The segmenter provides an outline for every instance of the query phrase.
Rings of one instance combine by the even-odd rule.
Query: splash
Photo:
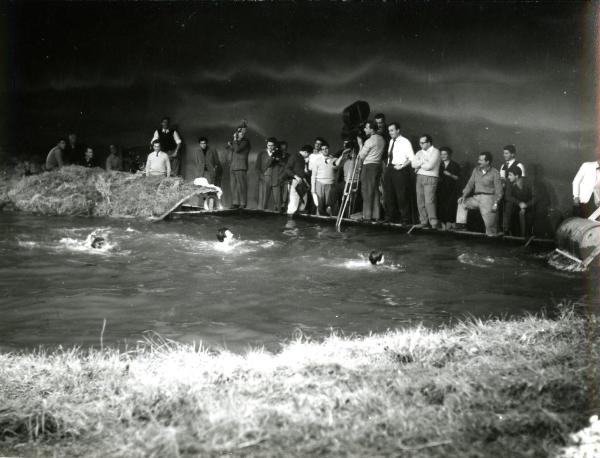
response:
[[[458,260],[460,263],[483,268],[491,267],[496,261],[493,257],[481,255],[477,253],[471,253],[463,253],[458,256]]]

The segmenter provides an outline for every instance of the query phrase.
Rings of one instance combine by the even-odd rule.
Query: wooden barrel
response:
[[[593,250],[600,245],[600,222],[577,217],[573,217],[565,220],[561,223],[556,232],[555,239],[557,247],[562,249],[574,255],[583,260],[590,255]]]

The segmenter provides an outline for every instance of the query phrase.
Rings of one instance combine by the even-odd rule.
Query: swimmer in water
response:
[[[374,250],[370,252],[369,256],[369,260],[372,265],[376,265],[379,263],[383,263],[384,259],[383,253],[380,251]]]
[[[216,236],[219,242],[231,243],[233,240],[233,233],[226,227],[222,227],[224,228],[219,228],[217,231]]]
[[[96,237],[98,236],[94,237],[91,243],[91,247],[95,249],[101,249],[104,247],[105,243],[105,239],[102,237]]]

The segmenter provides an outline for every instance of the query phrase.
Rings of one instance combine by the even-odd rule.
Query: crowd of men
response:
[[[466,228],[468,210],[476,210],[480,214],[487,235],[516,234],[524,237],[531,234],[536,195],[532,182],[527,178],[525,166],[517,158],[517,149],[512,143],[503,147],[501,167],[494,168],[492,152],[482,152],[464,187],[461,167],[452,158],[452,149],[447,146],[437,148],[431,135],[421,134],[416,153],[410,140],[401,134],[401,125],[397,122],[386,123],[383,113],[363,125],[353,138],[345,138],[340,148],[334,151],[326,140],[320,137],[294,152],[288,151],[288,142],[269,137],[258,154],[254,167],[258,180],[258,209],[272,210],[293,216],[297,212],[334,216],[342,212],[365,221],[380,221],[433,229],[452,230]],[[148,176],[176,176],[181,174],[181,138],[166,116],[151,137],[152,150],[144,163],[133,166]],[[248,174],[251,145],[246,135],[247,126],[245,122],[237,128],[226,147],[230,178],[231,208],[246,208],[248,203]],[[573,182],[573,201],[579,216],[586,216],[593,212],[600,202],[600,180],[596,175],[599,162],[584,163]],[[98,167],[92,147],[79,145],[76,134],[69,134],[68,139],[62,139],[47,155],[46,170],[73,163],[88,167]],[[197,176],[206,178],[209,183],[221,187],[224,165],[206,137],[199,137],[198,148],[191,153]],[[107,171],[126,169],[121,152],[116,145],[111,145],[104,165]]]

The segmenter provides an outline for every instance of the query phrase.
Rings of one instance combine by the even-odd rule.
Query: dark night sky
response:
[[[580,162],[593,156],[595,119],[594,2],[532,3],[390,3],[348,4],[319,2],[310,4],[280,3],[43,3],[15,2],[2,6],[5,87],[2,92],[5,124],[0,144],[8,151],[45,155],[58,138],[73,130],[103,153],[110,141],[127,146],[146,145],[161,116],[167,113],[180,128],[189,148],[194,148],[197,135],[207,135],[220,148],[242,118],[248,118],[255,152],[269,135],[287,139],[293,149],[321,134],[335,145],[339,140],[342,109],[357,99],[368,100],[374,112],[385,112],[389,120],[398,119],[409,138],[429,131],[437,145],[452,145],[458,161],[473,160],[475,152],[489,149],[499,158],[503,144],[516,143],[523,161],[537,167],[558,194],[569,193],[568,185]]]

